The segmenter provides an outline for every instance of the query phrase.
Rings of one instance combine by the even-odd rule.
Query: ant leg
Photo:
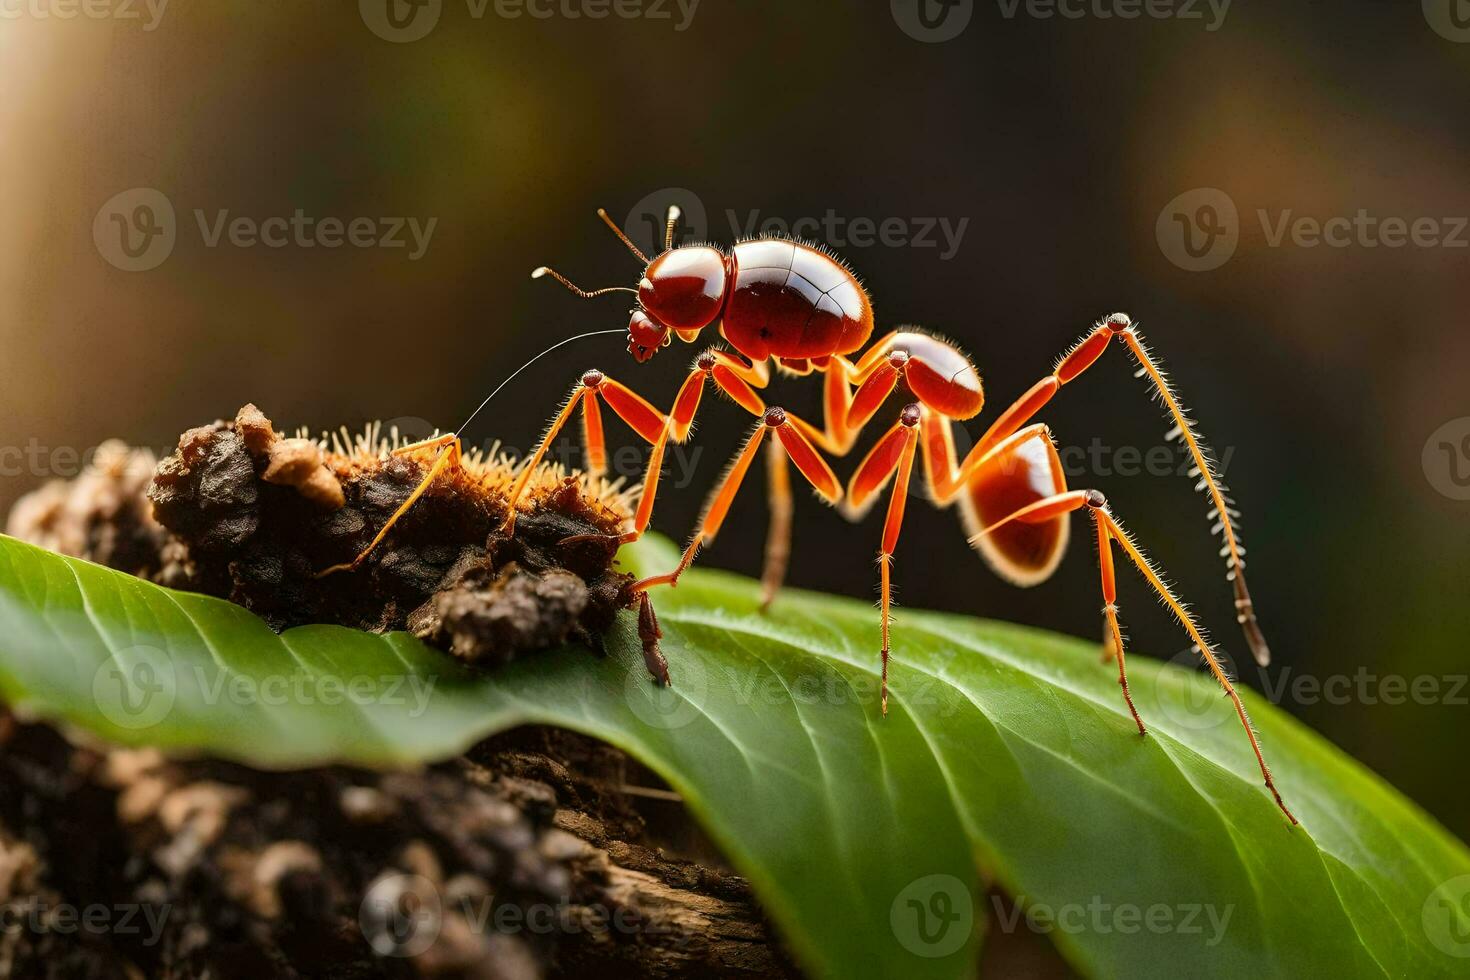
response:
[[[786,454],[778,441],[771,441],[767,446],[768,499],[771,521],[766,544],[764,563],[761,579],[761,611],[767,610],[784,582],[790,556],[793,504]]]
[[[1212,460],[1165,375],[1144,344],[1132,320],[1124,313],[1115,313],[1100,322],[1062,357],[1052,374],[1034,385],[1000,416],[979,441],[961,469],[967,473],[991,448],[1025,424],[1066,384],[1076,379],[1099,359],[1115,336],[1130,352],[1140,366],[1135,376],[1148,378],[1153,391],[1164,405],[1173,425],[1167,439],[1181,438],[1192,460],[1191,476],[1197,478],[1196,489],[1205,492],[1212,506],[1206,517],[1213,522],[1212,532],[1222,534],[1224,542],[1220,555],[1226,560],[1227,579],[1232,585],[1237,621],[1258,664],[1265,666],[1270,662],[1270,650],[1256,616],[1244,572],[1246,551],[1231,520],[1240,518]]]
[[[657,444],[663,437],[665,418],[650,403],[625,386],[595,369],[586,371],[549,425],[533,455],[521,465],[520,473],[507,496],[507,512],[502,532],[510,534],[514,527],[518,501],[538,468],[547,450],[580,403],[583,409],[584,439],[588,472],[598,476],[604,471],[606,455],[599,397],[626,423],[645,440]]]
[[[1126,672],[1125,645],[1117,613],[1115,572],[1111,547],[1112,532],[1104,525],[1100,507],[1105,506],[1101,494],[1096,494],[1098,505],[1089,507],[1095,528],[1105,615],[1108,633],[1103,660],[1107,661],[1109,652],[1117,658],[1119,681],[1125,701],[1141,735],[1146,734],[1146,728],[1138,714],[1130,693]],[[1094,498],[1090,497],[1088,501],[1091,505]]]
[[[616,415],[645,441],[651,444],[659,439],[665,423],[665,416],[648,401],[628,387],[596,370],[584,373],[583,383],[589,390],[590,395],[600,397]]]
[[[1266,786],[1272,794],[1277,804],[1294,825],[1299,822],[1286,806],[1275,784],[1241,700],[1225,670],[1190,613],[1163,581],[1150,561],[1135,544],[1116,517],[1112,514],[1099,493],[1095,503],[1090,500],[1088,504],[1094,508],[1100,523],[1107,529],[1110,539],[1118,545],[1185,629],[1203,657],[1208,668],[1232,702],[1240,721],[1248,736]]]
[[[823,405],[824,427],[819,429],[801,419],[793,417],[793,421],[812,442],[827,452],[837,456],[846,456],[855,444],[862,425],[850,426],[849,419],[853,396],[850,384],[855,378],[860,383],[871,373],[871,369],[860,369],[840,355],[833,355],[820,369],[824,374],[824,388]]]
[[[908,358],[907,352],[893,351],[882,361],[875,368],[853,393],[845,423],[846,429],[851,433],[864,427],[896,387]]]
[[[756,426],[731,464],[722,480],[712,495],[693,537],[683,553],[677,567],[673,572],[647,578],[636,583],[634,588],[645,592],[654,586],[666,584],[672,587],[677,585],[677,580],[692,563],[699,547],[718,532],[736,493],[769,427],[764,420]]]
[[[700,403],[705,380],[711,377],[720,388],[753,414],[764,415],[765,404],[734,370],[722,370],[721,352],[711,350],[701,354],[678,392],[672,410],[665,420],[661,415],[658,431],[652,440],[653,448],[647,465],[637,508],[630,528],[618,537],[619,545],[637,541],[648,528],[662,470],[662,464],[669,439],[680,444],[687,439]]]
[[[595,388],[588,390],[582,401],[583,440],[584,454],[584,469],[589,475],[601,476],[606,473],[606,443],[601,411]]]
[[[639,599],[638,630],[646,667],[653,676],[656,682],[662,686],[669,686],[671,682],[667,662],[662,653],[658,642],[663,635],[651,600],[647,592],[640,592]]]
[[[453,433],[407,447],[400,447],[401,450],[428,448],[431,444],[441,447],[433,463],[417,486],[377,533],[370,543],[350,562],[331,566],[317,573],[315,577],[319,579],[338,572],[355,570],[383,540],[400,518],[409,511],[438,476],[449,467],[458,465],[461,458],[461,443]]]
[[[618,545],[636,542],[648,528],[662,470],[662,465],[669,436],[672,429],[672,419],[670,419],[654,443],[646,469],[638,504],[630,529],[618,536]]]
[[[441,435],[399,446],[391,451],[388,455],[393,456],[408,455],[426,449],[436,449],[453,443],[457,438],[456,433],[446,433]]]
[[[880,569],[881,649],[881,711],[886,716],[888,696],[888,664],[890,653],[891,593],[891,567],[905,510],[917,442],[917,427],[922,413],[917,403],[904,407],[898,421],[868,453],[851,479],[844,514],[855,519],[860,518],[872,504],[881,488],[896,474],[890,498],[878,559]]]
[[[761,416],[765,410],[765,404],[752,388],[764,387],[769,381],[765,365],[750,365],[724,351],[711,348],[698,356],[677,395],[670,415],[673,427],[671,435],[675,442],[682,443],[687,439],[702,399],[702,394],[706,380],[711,380],[728,396],[752,415]]]
[[[700,547],[716,536],[755,456],[768,431],[772,431],[793,463],[824,499],[835,504],[842,497],[842,488],[830,467],[783,409],[771,406],[765,410],[761,419],[733,460],[731,465],[711,496],[694,534],[674,571],[645,579],[635,584],[634,589],[644,591],[659,585],[676,586],[678,579],[692,563]]]
[[[784,580],[790,551],[792,502],[787,462],[793,453],[800,457],[798,465],[823,494],[833,501],[840,497],[840,489],[825,462],[816,453],[811,444],[825,444],[824,434],[797,416],[782,412],[789,425],[781,427],[777,439],[768,445],[768,500],[771,513],[762,578],[762,611],[769,607]],[[700,405],[706,380],[712,380],[718,389],[752,414],[763,418],[768,410],[753,386],[762,387],[769,381],[765,364],[751,365],[724,351],[712,349],[700,354],[680,389],[669,417],[669,437],[678,442],[686,441]],[[646,528],[658,475],[651,464],[633,529],[621,537],[624,542],[637,539]],[[843,398],[847,394],[845,375],[837,374]],[[834,389],[829,377],[829,393]]]
[[[507,496],[506,515],[501,532],[508,536],[513,530],[518,511],[517,505],[522,493],[539,466],[547,449],[586,394],[588,387],[580,380],[550,423],[533,455],[522,464],[521,472]]]
[[[1111,512],[1103,495],[1095,490],[1078,490],[1043,498],[984,528],[980,534],[988,534],[1014,521],[1040,523],[1087,506],[1091,511],[1099,530],[1100,549],[1104,539],[1109,543],[1117,545],[1130,560],[1188,634],[1211,673],[1231,700],[1250,743],[1266,788],[1270,791],[1276,803],[1294,826],[1299,822],[1286,806],[1265,761],[1259,742],[1240,698],[1223,666],[1192,615],[1164,581],[1152,563],[1143,553]],[[1120,663],[1120,680],[1123,676],[1122,637],[1117,629],[1114,609],[1109,615]],[[1103,567],[1104,595],[1108,599],[1111,561],[1105,558]],[[1108,549],[1101,549],[1101,553],[1108,554]]]

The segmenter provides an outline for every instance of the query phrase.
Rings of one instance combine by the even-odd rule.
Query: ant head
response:
[[[644,363],[651,359],[658,350],[670,342],[670,331],[668,326],[657,322],[644,311],[635,308],[631,313],[628,331],[628,350],[639,363]]]
[[[629,324],[629,351],[640,363],[648,360],[677,333],[683,341],[692,342],[701,330],[719,318],[729,273],[726,256],[714,247],[699,245],[674,247],[673,239],[680,213],[678,207],[670,207],[668,215],[663,252],[650,261],[601,208],[598,215],[644,266],[644,273],[637,288],[609,287],[592,291],[582,290],[556,271],[544,266],[533,271],[532,278],[551,276],[581,298],[592,298],[612,292],[630,292],[638,295],[639,305],[632,311]]]
[[[687,339],[717,319],[724,301],[728,271],[726,257],[716,248],[700,245],[688,245],[669,249],[648,264],[637,290],[641,308],[655,321],[677,332]]]

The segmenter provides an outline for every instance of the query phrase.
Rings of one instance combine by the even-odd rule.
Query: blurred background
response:
[[[881,329],[914,322],[951,336],[975,356],[990,400],[970,439],[1099,316],[1121,308],[1138,319],[1218,453],[1241,508],[1256,602],[1276,655],[1272,698],[1394,783],[1463,837],[1470,836],[1470,787],[1458,776],[1470,731],[1470,229],[1470,3],[1159,3],[1157,17],[1123,0],[1051,3],[896,0],[891,4],[705,0],[396,0],[303,4],[17,0],[0,13],[0,510],[49,478],[74,476],[90,448],[109,437],[166,449],[181,431],[255,402],[281,426],[356,427],[377,418],[453,427],[508,373],[561,337],[628,322],[621,298],[582,302],[528,271],[549,262],[586,287],[634,284],[639,267],[593,215],[603,205],[645,240],[671,200],[685,206],[684,235],[727,243],[745,234],[788,230],[836,248],[869,286]],[[1163,437],[1167,427],[1120,349],[1047,408],[1074,486],[1101,488],[1233,654],[1247,660],[1200,498]],[[911,508],[895,572],[904,604],[992,616],[1100,637],[1095,561],[1081,532],[1053,581],[1025,592],[996,580],[967,545],[955,514]],[[596,365],[667,406],[696,348],[678,346],[640,367],[613,336],[573,343],[522,373],[465,436],[526,448],[581,370]],[[878,515],[857,528],[804,497],[799,503],[792,582],[864,598],[874,595]],[[708,402],[693,446],[672,461],[654,525],[681,540],[749,421],[729,402]],[[755,485],[702,563],[757,573],[766,515]],[[1167,659],[1184,651],[1177,629],[1133,578],[1120,596],[1133,647]],[[769,399],[815,417],[819,384],[779,378]]]

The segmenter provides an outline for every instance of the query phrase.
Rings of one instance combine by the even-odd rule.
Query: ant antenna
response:
[[[634,244],[611,218],[603,208],[597,208],[597,214],[603,221],[632,252],[646,266],[649,261],[642,251]]]
[[[682,213],[677,204],[673,204],[668,208],[665,242],[665,249],[668,250],[672,249],[676,225]]]
[[[461,425],[455,430],[455,434],[462,434],[469,425],[497,394],[518,375],[533,363],[552,351],[574,341],[588,337],[601,335],[626,333],[626,329],[609,329],[582,333],[559,341],[531,358],[507,377],[490,393]]]
[[[575,285],[565,277],[548,267],[542,266],[532,271],[531,278],[536,279],[549,275],[561,283],[569,290],[580,297],[586,299],[594,298],[609,293],[619,291],[631,292],[636,294],[637,290],[630,287],[607,287],[592,291],[585,291]]]

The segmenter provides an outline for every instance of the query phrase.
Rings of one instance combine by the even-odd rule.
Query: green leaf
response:
[[[1470,967],[1470,852],[1385,783],[1259,697],[1246,696],[1283,792],[1304,825],[1291,830],[1265,791],[1230,707],[1199,674],[1137,656],[1129,661],[1136,698],[1151,734],[1139,737],[1095,646],[1021,627],[906,610],[895,636],[891,714],[878,713],[875,612],[859,602],[788,591],[770,616],[758,614],[753,582],[699,570],[657,596],[675,687],[657,690],[645,674],[630,616],[619,622],[603,660],[577,648],[554,651],[494,673],[473,673],[409,637],[316,626],[276,635],[250,613],[224,601],[162,589],[126,575],[0,537],[0,696],[15,706],[118,740],[284,768],[332,762],[385,765],[449,757],[490,733],[528,722],[575,728],[627,750],[665,777],[752,884],[808,971],[823,976],[957,977],[971,975],[985,929],[1041,929],[1083,973],[1100,976],[1451,976]],[[1011,920],[978,888],[981,873],[1028,908],[1031,919]],[[635,566],[664,569],[675,559],[666,544],[646,543],[624,554]]]

